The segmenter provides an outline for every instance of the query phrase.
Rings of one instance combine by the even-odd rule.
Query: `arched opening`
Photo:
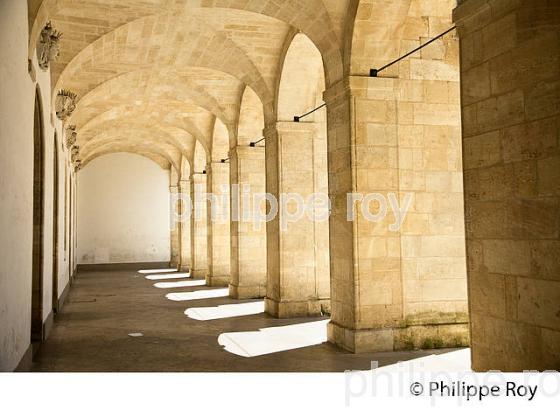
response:
[[[37,89],[35,95],[34,118],[34,142],[33,175],[33,230],[32,265],[32,290],[31,313],[31,343],[36,344],[42,342],[43,336],[43,252],[44,230],[44,133],[43,116],[39,90]]]
[[[208,271],[205,281],[211,286],[228,286],[230,282],[230,193],[229,189],[230,171],[230,164],[227,160],[229,149],[230,134],[227,127],[220,119],[215,118],[212,141],[212,162],[207,168],[207,191],[209,195],[209,201],[207,205],[208,230],[207,234],[208,238]]]
[[[379,68],[434,38],[452,25],[451,16],[452,0],[438,2],[438,9],[426,8],[427,2],[420,0],[397,0],[393,2],[361,1],[358,7],[354,29],[348,82],[335,85],[326,94],[329,116],[329,171],[333,207],[331,217],[331,240],[337,245],[331,247],[331,272],[333,295],[329,341],[353,352],[395,350],[415,348],[463,346],[468,342],[468,327],[461,149],[458,41],[451,34],[435,40],[426,47],[393,64],[373,79],[365,75],[372,68]],[[352,204],[346,202],[349,193],[359,199]]]
[[[53,241],[52,270],[52,304],[54,312],[58,312],[58,308],[59,286],[58,282],[59,272],[59,215],[59,147],[57,134],[56,131],[54,135],[53,164]]]
[[[230,138],[230,174],[231,196],[231,239],[230,243],[231,267],[230,296],[237,299],[263,298],[266,293],[266,227],[264,223],[256,224],[252,223],[249,218],[244,217],[245,213],[252,213],[255,205],[251,199],[265,193],[265,142],[263,138],[264,120],[264,107],[258,96],[252,88],[248,86],[243,91],[240,104],[237,134],[236,138]]]
[[[205,279],[208,272],[208,237],[207,214],[207,204],[206,200],[207,184],[206,172],[207,160],[207,153],[202,144],[197,140],[195,145],[193,165],[192,186],[194,195],[190,196],[193,198],[193,220],[191,224],[192,233],[191,238],[193,265],[192,277],[196,279]]]
[[[263,130],[265,126],[264,112],[262,103],[258,96],[253,89],[249,87],[245,87],[241,100],[238,124],[237,141],[234,141],[233,146],[236,144],[240,146],[249,146],[250,143],[262,140],[263,136]],[[266,142],[262,141],[259,145],[264,146]]]
[[[279,121],[292,122],[295,116],[300,116],[323,104],[323,93],[325,89],[325,80],[322,56],[317,48],[306,35],[300,33],[294,37],[285,55],[278,90],[278,99],[277,108]],[[301,119],[300,122],[317,123],[326,123],[326,111],[322,109]]]
[[[277,104],[278,120],[274,129],[266,128],[266,177],[267,191],[277,197],[280,203],[278,216],[267,223],[267,288],[266,311],[274,316],[281,317],[314,316],[330,312],[329,222],[328,217],[328,188],[326,114],[324,109],[319,109],[309,115],[303,115],[322,105],[322,95],[325,89],[325,79],[322,56],[310,39],[303,34],[297,34],[291,41],[283,61],[282,72],[278,86],[278,100]],[[293,117],[298,117],[299,121],[295,122]]]
[[[75,237],[71,240],[72,260],[81,265],[120,264],[148,263],[162,265],[170,260],[170,237],[169,222],[170,218],[169,171],[145,156],[121,152],[98,156],[80,171],[76,190],[75,180],[72,186],[74,203],[71,207],[73,213],[72,228],[77,235],[78,243]]]

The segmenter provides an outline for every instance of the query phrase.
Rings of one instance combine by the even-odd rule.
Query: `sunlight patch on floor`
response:
[[[218,343],[223,346],[225,350],[236,355],[246,357],[252,357],[301,348],[321,344],[327,341],[327,325],[330,320],[325,320],[316,322],[274,327],[260,329],[260,331],[223,333],[218,338]]]
[[[195,300],[216,298],[229,296],[229,288],[217,288],[219,289],[202,290],[189,292],[171,293],[167,294],[166,298],[173,301],[184,301]]]
[[[146,279],[156,281],[156,280],[175,279],[181,279],[190,278],[190,273],[176,273],[174,274],[165,274],[149,275],[145,277]]]
[[[138,273],[145,274],[165,273],[178,272],[178,270],[176,269],[170,268],[167,268],[163,269],[151,269],[139,270]]]
[[[188,287],[205,286],[206,284],[206,280],[191,280],[187,281],[167,282],[159,282],[154,284],[153,286],[157,288],[163,289],[180,288]]]
[[[256,301],[258,302],[241,303],[235,304],[221,305],[216,307],[212,307],[190,308],[185,311],[185,315],[192,319],[203,321],[237,317],[253,315],[264,313],[265,309],[265,305],[264,301]]]
[[[381,367],[374,371],[393,372],[401,372],[405,371],[410,372],[471,372],[471,357],[469,348],[466,348],[450,352],[439,354],[435,354]]]

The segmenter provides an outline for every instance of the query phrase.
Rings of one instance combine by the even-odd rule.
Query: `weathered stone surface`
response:
[[[558,137],[559,121],[560,25],[558,4],[526,1],[466,0],[455,10],[455,18],[463,46],[461,51],[462,69],[463,141],[464,151],[466,227],[473,369],[482,371],[494,369],[521,371],[525,369],[558,369],[558,356],[549,353],[560,349],[557,333],[560,329],[558,303],[560,299],[558,246],[560,242],[559,222],[560,150]]]

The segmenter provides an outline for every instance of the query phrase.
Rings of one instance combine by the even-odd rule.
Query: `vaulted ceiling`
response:
[[[241,100],[247,86],[259,97],[266,120],[275,119],[274,109],[283,56],[292,37],[298,32],[306,33],[323,55],[327,83],[336,81],[342,74],[342,48],[346,16],[351,0],[43,0],[41,4],[34,0],[30,12],[30,53],[34,52],[36,40],[47,21],[63,34],[60,57],[51,66],[52,91],[53,99],[59,89],[69,89],[78,95],[77,108],[67,123],[76,125],[81,158],[84,164],[101,155],[112,152],[135,152],[149,157],[164,167],[173,166],[181,170],[182,156],[192,163],[196,144],[200,144],[210,158],[213,147],[213,136],[216,120],[222,122],[232,136],[236,136]]]

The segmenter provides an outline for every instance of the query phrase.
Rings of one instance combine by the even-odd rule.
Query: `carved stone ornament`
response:
[[[52,27],[51,22],[48,22],[41,32],[37,47],[37,52],[38,64],[41,69],[46,71],[49,68],[50,62],[56,61],[60,52],[59,42],[62,37],[62,33],[58,32]]]
[[[72,114],[76,107],[76,103],[77,95],[67,90],[60,90],[57,95],[55,103],[56,113],[57,117],[61,120],[66,120]]]
[[[74,125],[69,125],[66,130],[66,148],[69,149],[76,143],[77,137],[76,126]]]
[[[77,172],[82,168],[82,164],[81,159],[80,161],[79,159],[74,162],[74,171]]]
[[[72,152],[71,157],[71,162],[74,163],[79,160],[79,152]]]
[[[79,146],[73,146],[71,150],[71,152],[74,156],[74,154],[77,155],[79,154]]]

